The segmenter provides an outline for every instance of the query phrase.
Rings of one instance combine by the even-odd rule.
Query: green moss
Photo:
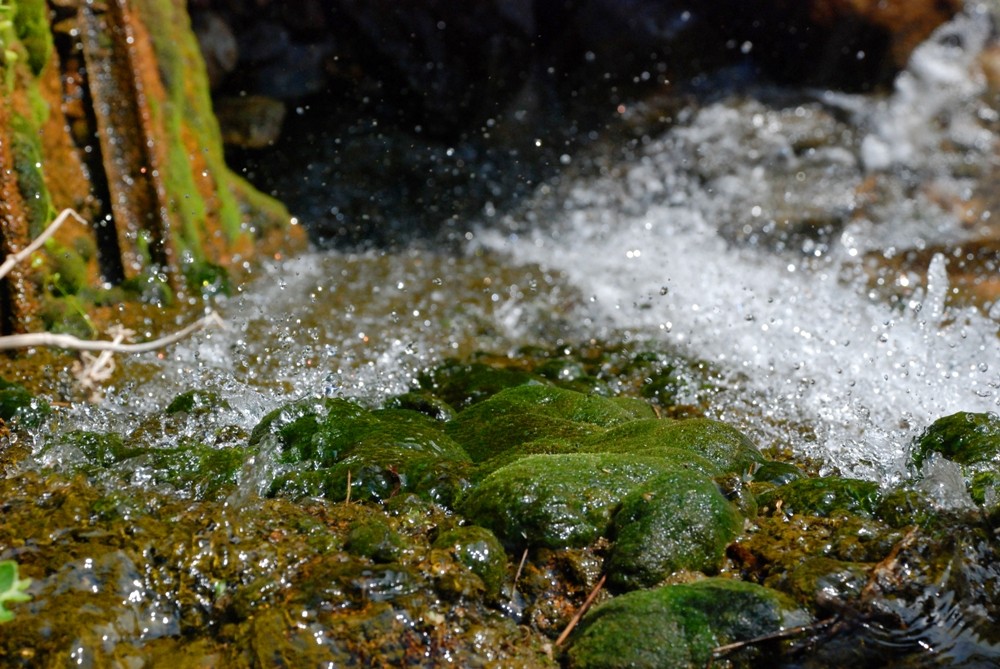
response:
[[[50,220],[53,209],[43,172],[43,159],[38,128],[32,121],[14,113],[10,118],[11,148],[18,187],[28,213],[30,234],[35,238],[42,232]]]
[[[432,392],[451,406],[462,409],[488,398],[505,389],[528,384],[538,384],[549,385],[549,381],[538,375],[523,371],[491,366],[481,363],[464,363],[454,360],[449,360],[433,370],[422,375],[418,378],[421,388]]]
[[[613,454],[528,455],[493,472],[474,487],[460,504],[460,510],[474,523],[491,529],[507,547],[539,546],[553,548],[586,546],[607,532],[614,509],[629,491],[663,471],[666,467],[660,459],[636,456],[626,458]]]
[[[126,447],[121,437],[114,433],[103,433],[81,430],[77,430],[67,433],[57,440],[61,446],[69,446],[78,450],[92,463],[101,467],[108,467],[140,453],[140,449]]]
[[[167,414],[181,413],[194,414],[201,414],[210,413],[218,409],[229,408],[229,402],[215,392],[193,389],[184,392],[176,396],[168,405],[164,411]]]
[[[28,428],[37,428],[51,413],[51,408],[46,400],[34,396],[21,385],[0,379],[0,419]]]
[[[758,496],[758,504],[762,509],[766,507],[773,512],[777,510],[779,500],[781,512],[785,514],[804,514],[824,517],[839,514],[873,516],[878,499],[878,485],[872,481],[835,477],[821,477],[796,480],[765,492]]]
[[[607,564],[608,581],[615,587],[628,590],[655,585],[677,570],[715,572],[721,566],[726,546],[743,530],[743,515],[725,498],[711,478],[691,471],[677,470],[665,472],[637,486],[622,499],[621,508],[614,517],[612,535],[616,542]]]
[[[781,589],[803,604],[810,607],[832,601],[847,602],[859,601],[863,590],[869,584],[871,566],[863,563],[850,562],[824,557],[808,557],[795,566],[787,576]]]
[[[425,391],[413,391],[388,399],[384,408],[407,409],[418,412],[440,421],[444,422],[452,419],[456,414],[455,410],[446,402],[432,393]]]
[[[754,482],[759,482],[770,483],[779,486],[800,479],[805,478],[806,474],[798,467],[789,463],[777,461],[764,461],[754,473],[753,478]]]
[[[896,488],[881,496],[875,508],[875,516],[892,527],[901,528],[916,525],[924,526],[936,520],[934,505],[925,493],[907,488]]]
[[[599,436],[586,440],[584,450],[590,451],[652,454],[663,449],[679,450],[692,452],[711,462],[721,471],[742,474],[753,471],[764,459],[751,440],[737,429],[725,423],[704,418],[693,418],[678,421],[652,419],[632,421],[611,429]]]
[[[628,593],[599,606],[586,616],[574,634],[566,655],[566,666],[572,669],[661,669],[665,667],[680,669],[705,667],[711,662],[713,649],[722,645],[761,636],[808,621],[808,616],[783,595],[763,586],[727,579],[713,578],[694,583]],[[740,666],[765,666],[776,661],[774,646],[751,644],[738,654],[726,658]]]
[[[344,549],[355,555],[368,558],[376,562],[385,563],[390,563],[400,558],[405,544],[403,537],[383,518],[376,515],[372,515],[353,524],[348,533]]]
[[[915,441],[911,455],[913,463],[919,468],[931,453],[937,453],[954,462],[964,465],[987,465],[1000,466],[1000,416],[994,413],[978,413],[960,412],[939,419],[926,429]]]
[[[51,263],[50,270],[46,278],[49,290],[56,295],[76,295],[88,285],[88,275],[87,260],[77,251],[64,246],[51,238],[45,242],[45,248]]]
[[[448,434],[464,447],[474,461],[479,462],[495,456],[514,446],[541,438],[577,438],[593,434],[603,428],[634,420],[643,414],[635,405],[625,405],[603,397],[584,394],[552,386],[534,385],[523,385],[504,390],[460,412],[446,427]]]
[[[494,534],[485,528],[476,526],[463,526],[441,533],[433,543],[433,548],[449,550],[454,556],[455,560],[467,567],[482,580],[488,597],[498,597],[506,574],[507,558],[502,545]]]
[[[29,67],[36,76],[40,73],[49,59],[52,49],[52,38],[48,22],[48,7],[45,0],[17,0],[14,18],[14,26],[17,36],[27,53]]]

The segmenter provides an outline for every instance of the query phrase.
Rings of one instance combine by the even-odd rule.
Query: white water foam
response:
[[[858,275],[859,258],[888,239],[907,240],[916,249],[926,242],[961,237],[959,222],[918,194],[879,204],[877,220],[854,205],[855,191],[870,169],[905,165],[905,170],[883,172],[882,182],[909,180],[916,168],[928,178],[945,181],[955,156],[937,156],[939,145],[959,128],[979,140],[988,131],[976,124],[973,98],[980,89],[972,64],[986,37],[983,18],[974,8],[943,29],[914,56],[914,63],[889,100],[879,103],[853,98],[855,121],[839,131],[850,141],[796,152],[794,118],[823,115],[813,104],[782,110],[754,100],[723,101],[696,110],[661,137],[649,142],[639,157],[601,177],[575,184],[559,203],[540,196],[531,205],[537,210],[556,210],[548,225],[511,217],[506,231],[478,230],[478,243],[524,262],[537,262],[560,271],[591,299],[591,319],[621,331],[640,332],[745,376],[748,384],[715,409],[719,415],[758,416],[744,426],[765,438],[776,436],[775,425],[804,421],[815,428],[814,440],[785,435],[800,452],[821,458],[832,469],[888,484],[905,475],[905,452],[914,434],[938,417],[957,411],[996,411],[1000,403],[1000,345],[997,322],[972,308],[946,308],[949,289],[944,257],[936,255],[927,270],[925,283],[901,303],[892,303],[867,288]],[[844,205],[851,211],[838,236],[820,244],[807,237],[792,253],[759,243],[734,244],[732,230],[761,230],[756,219],[779,207],[774,199],[801,207],[816,204],[828,212]],[[988,160],[993,139],[985,145],[977,140],[960,148],[963,159]],[[806,201],[782,174],[805,180]],[[915,284],[921,277],[902,274],[898,285]],[[945,115],[954,122],[939,127]]]

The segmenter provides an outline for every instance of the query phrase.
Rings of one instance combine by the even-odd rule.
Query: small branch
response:
[[[840,620],[839,615],[806,625],[789,628],[752,638],[719,646],[712,650],[712,659],[719,659],[737,650],[771,641],[782,640],[806,634],[815,634],[828,628]]]
[[[54,347],[80,351],[106,351],[114,353],[136,354],[157,350],[178,342],[195,332],[210,325],[224,327],[224,322],[214,310],[175,333],[151,341],[134,344],[126,344],[119,341],[93,340],[84,340],[68,334],[56,334],[45,332],[11,335],[0,337],[0,350],[6,350],[31,347]]]
[[[47,241],[69,217],[72,217],[84,225],[88,225],[87,221],[72,209],[67,208],[63,210],[43,232],[26,247],[20,251],[6,258],[0,266],[0,279],[7,275],[16,264],[33,253]]]
[[[593,603],[606,580],[606,575],[602,575],[582,605],[577,611],[555,642],[555,647],[562,645]]]

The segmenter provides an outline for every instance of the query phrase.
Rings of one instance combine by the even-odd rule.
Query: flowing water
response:
[[[394,251],[314,252],[257,268],[253,279],[215,304],[228,326],[202,332],[163,353],[124,359],[100,403],[76,405],[49,423],[57,431],[79,427],[130,433],[180,392],[194,387],[217,391],[230,401],[212,420],[251,429],[266,412],[299,396],[345,396],[373,405],[410,387],[417,373],[449,357],[466,357],[478,350],[506,353],[526,344],[567,348],[591,341],[670,351],[710,363],[722,380],[707,412],[739,426],[762,446],[777,445],[832,472],[874,480],[886,488],[909,476],[906,453],[914,436],[937,418],[959,411],[1000,411],[1000,302],[996,206],[998,99],[982,69],[994,30],[993,9],[975,3],[920,48],[890,94],[864,96],[719,83],[740,78],[721,74],[714,93],[660,106],[653,100],[619,109],[621,138],[562,159],[565,170],[512,210],[501,212],[489,204],[478,219],[464,222],[457,239]],[[963,633],[975,651],[995,653],[943,599],[938,613],[913,612],[912,638],[892,637],[885,643],[915,648],[931,639],[943,662],[966,653]],[[972,504],[955,469],[929,466],[925,488],[943,508]],[[43,448],[35,462],[55,466],[80,455]],[[244,492],[257,477],[245,471]],[[982,584],[997,574],[968,577]]]
[[[659,113],[650,102],[621,112],[634,133],[615,146],[563,161],[578,162],[512,213],[498,214],[488,205],[479,221],[469,221],[460,249],[314,253],[263,268],[259,277],[219,306],[229,324],[226,330],[207,333],[160,356],[127,361],[125,377],[150,379],[111,386],[103,406],[78,410],[83,422],[113,420],[126,427],[194,383],[242,398],[232,417],[247,425],[290,396],[339,394],[372,402],[405,389],[417,371],[444,358],[483,349],[503,352],[522,344],[636,340],[710,361],[726,372],[729,386],[712,404],[715,416],[740,424],[763,444],[779,442],[833,470],[890,484],[905,475],[905,451],[914,434],[938,417],[957,411],[995,411],[1000,403],[1000,302],[959,300],[947,267],[960,265],[959,244],[999,233],[981,196],[995,181],[997,115],[978,60],[993,28],[986,6],[973,5],[919,49],[889,96],[850,96],[826,92],[737,88],[674,113],[671,125],[656,134],[642,129],[643,120]],[[996,258],[978,264],[970,285],[995,280]]]

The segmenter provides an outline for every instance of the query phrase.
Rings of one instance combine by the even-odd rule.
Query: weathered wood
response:
[[[176,254],[170,234],[171,220],[166,205],[166,195],[155,145],[161,139],[152,126],[148,93],[163,98],[162,92],[148,90],[159,85],[148,41],[134,26],[131,11],[124,0],[111,0],[102,9],[90,3],[82,3],[78,11],[80,33],[97,127],[103,167],[109,191],[125,278],[135,277],[151,263],[160,266],[175,288],[177,280]]]

